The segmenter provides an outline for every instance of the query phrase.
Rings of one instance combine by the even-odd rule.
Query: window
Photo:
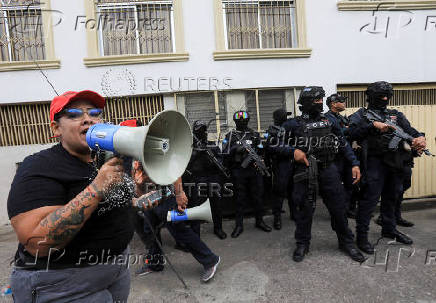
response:
[[[408,106],[417,105],[421,106],[428,105],[436,105],[436,83],[429,83],[427,84],[393,84],[394,92],[392,99],[389,102],[389,106]],[[347,108],[358,108],[367,106],[367,97],[365,93],[368,85],[338,85],[337,90],[344,96],[348,97],[347,104]]]
[[[215,97],[214,92],[205,92],[203,93],[192,93],[184,94],[185,110],[185,115],[191,126],[197,120],[201,120],[209,125],[208,130],[209,133],[216,133],[217,131],[216,115],[215,104]],[[220,123],[222,124],[226,123],[226,114],[227,116],[226,108],[225,99],[222,98],[222,94],[218,93],[218,99],[219,113]]]
[[[28,4],[21,3],[24,1],[2,1],[6,4],[1,3],[0,6],[1,19],[0,24],[0,61],[24,61],[41,60],[45,59],[45,47],[43,37],[41,11],[39,3],[35,0]]]
[[[140,54],[163,53],[172,53],[174,48],[173,44],[174,40],[172,27],[173,25],[173,10],[171,1],[157,2],[137,2],[129,4],[128,2],[118,3],[106,3],[110,1],[99,0],[97,16],[101,23],[99,30],[100,50],[102,56],[109,55]]]
[[[84,59],[85,65],[90,66],[118,65],[165,61],[186,61],[190,57],[184,51],[184,45],[181,0],[98,0],[92,1],[84,0],[87,12],[87,20],[94,20],[91,25],[84,21],[88,37],[88,46],[89,57]]]
[[[247,111],[250,113],[250,118],[249,125],[252,129],[264,131],[268,129],[269,126],[274,124],[273,117],[273,112],[278,109],[286,109],[285,90],[279,89],[274,90],[258,90],[258,100],[256,103],[256,91],[247,91],[246,94],[245,99]],[[257,113],[259,113],[260,122],[258,120]]]
[[[215,11],[216,43],[217,49],[214,53],[214,60],[238,59],[261,58],[300,57],[309,57],[311,53],[311,49],[307,48],[306,44],[305,23],[305,0],[294,0],[290,1],[278,0],[215,0]]]
[[[293,1],[223,1],[223,6],[225,18],[226,36],[226,43],[227,49],[245,49],[268,48],[288,48],[297,47],[295,8]]]
[[[42,3],[38,0],[0,0],[0,71],[22,69],[37,68],[35,61],[43,68],[59,68],[59,61],[54,60],[54,55],[52,39],[49,3]]]

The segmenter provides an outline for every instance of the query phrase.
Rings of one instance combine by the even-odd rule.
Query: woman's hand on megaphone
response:
[[[123,163],[122,159],[114,157],[108,161],[99,169],[98,173],[93,182],[92,182],[101,198],[103,198],[106,192],[114,185],[122,182],[124,173]]]
[[[184,212],[187,207],[188,201],[188,199],[184,191],[182,189],[182,191],[176,194],[176,199],[178,207],[178,211],[180,212]]]

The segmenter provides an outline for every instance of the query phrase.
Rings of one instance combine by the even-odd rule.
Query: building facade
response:
[[[272,111],[281,107],[298,114],[296,103],[301,88],[306,85],[321,85],[330,94],[339,91],[350,97],[350,112],[365,104],[364,95],[365,85],[381,79],[393,83],[395,91],[393,104],[401,109],[418,129],[426,132],[430,149],[435,150],[435,128],[432,119],[436,110],[436,56],[436,0],[405,1],[267,0],[84,0],[76,1],[0,0],[0,168],[3,172],[0,178],[0,204],[5,208],[7,196],[17,165],[25,157],[56,142],[50,138],[48,111],[50,101],[56,94],[87,89],[99,92],[109,99],[105,119],[114,123],[130,118],[140,118],[146,122],[162,109],[176,109],[184,113],[190,122],[199,119],[211,122],[210,129],[217,136],[221,136],[233,126],[232,115],[235,110],[247,109],[251,116],[251,127],[263,131],[272,123]],[[417,160],[412,188],[407,197],[420,197],[436,195],[435,160],[423,157]],[[6,212],[0,212],[0,223],[8,222]]]

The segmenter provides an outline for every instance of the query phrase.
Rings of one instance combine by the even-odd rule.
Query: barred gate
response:
[[[40,103],[16,104],[0,105],[0,146],[11,146],[35,144],[48,144],[56,141],[50,138],[52,135],[50,128],[50,121],[49,116],[50,102]],[[164,109],[163,95],[157,95],[155,96],[135,96],[108,98],[107,101],[104,114],[104,121],[116,124],[128,119],[139,119],[146,125],[156,114]]]

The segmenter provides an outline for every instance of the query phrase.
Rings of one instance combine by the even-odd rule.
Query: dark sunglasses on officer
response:
[[[340,96],[333,96],[331,97],[331,101],[332,103],[335,102],[345,103],[348,98],[349,97],[342,96],[338,95]]]

